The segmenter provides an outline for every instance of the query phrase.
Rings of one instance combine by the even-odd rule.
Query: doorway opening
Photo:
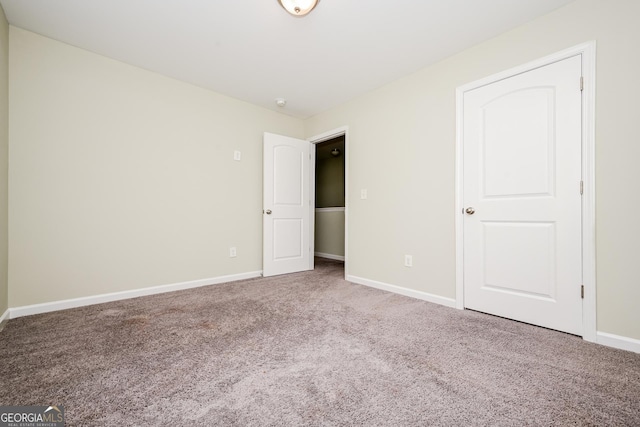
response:
[[[314,259],[325,262],[342,263],[345,279],[348,274],[348,247],[349,209],[348,205],[349,197],[349,146],[348,127],[344,126],[312,137],[307,140],[315,146],[312,150],[311,197],[313,204],[311,238],[311,246]]]
[[[340,263],[346,279],[348,272],[348,178],[349,174],[348,149],[348,127],[343,127],[303,140],[264,132],[263,174],[263,273],[265,277],[314,269],[315,252],[334,263]],[[315,245],[316,199],[316,149],[319,145],[330,153],[325,157],[321,148],[319,194],[322,200],[320,214],[319,246],[317,250]],[[338,235],[324,227],[326,222],[335,223],[334,218],[327,219],[325,214],[337,214]],[[330,190],[325,191],[325,178],[335,179],[336,174],[339,178],[339,186],[329,185]],[[323,161],[334,158],[328,173],[324,173]],[[327,247],[327,239],[333,244]]]
[[[345,258],[345,135],[336,137],[316,144],[315,169],[315,205],[314,256],[316,257],[344,262]]]

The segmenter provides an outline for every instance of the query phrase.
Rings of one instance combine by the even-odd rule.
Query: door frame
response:
[[[317,144],[342,136],[345,138],[344,145],[344,155],[345,171],[344,178],[345,204],[344,208],[345,226],[345,234],[344,239],[345,243],[344,252],[344,275],[346,280],[348,273],[348,243],[349,187],[349,133],[348,126],[344,126],[313,136],[307,139],[312,145],[311,155],[310,180],[310,197],[313,204],[310,213],[310,238],[311,262],[310,269],[314,268],[315,230],[315,168],[316,144]]]
[[[581,54],[583,83],[582,100],[582,179],[583,183],[582,210],[582,270],[584,293],[582,316],[583,326],[583,340],[596,342],[596,272],[595,215],[596,211],[595,194],[595,89],[596,67],[596,41],[589,41],[534,61],[461,86],[456,89],[456,199],[455,203],[456,229],[456,308],[464,310],[464,302],[463,209],[463,126],[464,96],[465,92]]]

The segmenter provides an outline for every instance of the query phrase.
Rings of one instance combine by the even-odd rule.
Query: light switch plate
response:
[[[241,152],[237,150],[235,150],[234,153],[234,157],[233,157],[235,161],[241,161]]]
[[[412,255],[405,255],[404,265],[407,267],[412,267],[413,263],[412,259]]]
[[[367,199],[368,194],[367,193],[367,189],[361,189],[361,199]]]

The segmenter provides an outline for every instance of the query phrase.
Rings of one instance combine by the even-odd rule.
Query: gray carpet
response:
[[[341,263],[319,260],[316,271],[265,279],[261,278],[15,319],[0,334],[0,404],[39,405],[64,404],[69,426],[147,426],[164,425],[225,426],[354,425],[379,426],[546,426],[557,425],[640,426],[640,355],[587,343],[573,336],[470,311],[460,311],[345,282]]]

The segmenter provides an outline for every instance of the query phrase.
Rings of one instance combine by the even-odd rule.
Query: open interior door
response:
[[[311,202],[310,196],[311,164],[311,142],[274,134],[264,133],[263,202],[263,273],[264,277],[313,269],[313,259],[311,255],[311,226],[310,222]]]

